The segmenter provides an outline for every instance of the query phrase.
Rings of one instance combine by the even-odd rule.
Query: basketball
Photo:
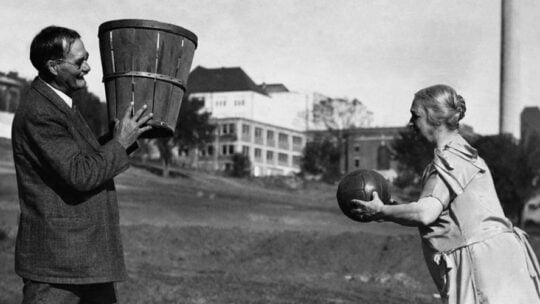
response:
[[[361,216],[352,213],[351,210],[353,207],[351,203],[351,199],[357,199],[365,201],[371,201],[373,198],[373,193],[374,191],[378,193],[380,199],[386,204],[391,204],[391,198],[387,182],[383,176],[374,170],[369,170],[361,169],[349,173],[341,179],[336,193],[338,204],[341,210],[346,216],[355,221],[366,222]]]

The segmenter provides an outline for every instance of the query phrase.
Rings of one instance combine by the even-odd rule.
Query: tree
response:
[[[160,157],[162,164],[162,177],[169,177],[171,158],[172,160],[172,149],[175,143],[175,139],[172,137],[161,137],[149,142],[150,143],[154,143],[158,149],[160,153]]]
[[[321,176],[324,181],[333,182],[339,178],[340,174],[339,164],[340,156],[340,149],[337,145],[336,142],[327,137],[316,137],[313,141],[307,142],[303,152],[303,156],[301,162],[301,170],[304,175],[312,175]]]
[[[314,124],[322,124],[327,129],[331,131],[349,129],[349,128],[370,127],[373,121],[373,114],[362,102],[357,99],[350,100],[345,98],[326,98],[328,99],[323,99],[314,105],[313,110]]]
[[[540,174],[540,134],[534,133],[527,138],[523,138],[519,143],[509,134],[482,137],[475,143],[480,155],[486,162],[490,168],[498,195],[504,210],[506,214],[517,222],[521,222],[521,214],[525,201],[529,198],[531,194],[538,190],[538,186],[537,181]]]
[[[85,88],[75,92],[73,96],[73,103],[78,109],[81,113],[90,128],[97,137],[101,136],[109,131],[109,128],[107,114],[107,105],[103,102],[93,93],[89,92],[87,88]]]
[[[347,139],[346,137],[345,130],[353,128],[368,127],[373,123],[373,114],[362,102],[357,99],[350,100],[346,98],[327,98],[321,100],[313,106],[313,118],[315,125],[321,125],[325,127],[336,140],[337,147],[343,151],[338,155],[339,161],[338,170],[341,171],[341,168],[345,168],[345,166],[342,162],[341,154],[345,154],[345,143]]]
[[[230,172],[230,175],[234,177],[238,177],[240,178],[245,177],[250,175],[251,171],[251,162],[248,156],[241,153],[234,153],[232,156],[232,168]]]
[[[479,138],[474,144],[480,156],[483,158],[490,169],[494,182],[498,197],[507,216],[512,217],[518,217],[522,206],[522,199],[521,194],[524,189],[524,184],[529,184],[524,180],[528,179],[528,168],[523,167],[523,152],[517,142],[512,135],[506,134],[501,135],[485,136]]]
[[[398,161],[398,177],[395,182],[396,185],[401,187],[410,186],[415,186],[419,187],[420,178],[426,165],[432,160],[434,145],[418,134],[410,128],[406,128],[395,138],[391,144],[394,153],[393,155],[394,159]]]
[[[196,150],[205,144],[213,140],[215,125],[211,124],[209,120],[211,113],[200,111],[204,106],[204,100],[198,99],[189,99],[187,93],[183,98],[177,121],[177,124],[173,136],[169,138],[159,138],[155,141],[161,156],[163,167],[163,175],[168,176],[169,172],[169,168],[172,156],[172,148],[176,146],[180,149],[194,149]],[[194,159],[195,164],[198,159]],[[196,157],[199,154],[195,153]]]

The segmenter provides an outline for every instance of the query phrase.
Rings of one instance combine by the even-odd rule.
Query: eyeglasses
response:
[[[82,70],[84,63],[87,63],[87,60],[85,59],[80,62],[81,63],[72,63],[63,59],[55,59],[58,61],[69,64],[73,66],[79,70]]]

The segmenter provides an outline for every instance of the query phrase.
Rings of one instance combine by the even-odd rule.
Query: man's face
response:
[[[56,60],[56,70],[57,74],[54,82],[59,89],[69,95],[70,95],[75,91],[86,87],[86,83],[84,76],[90,71],[90,67],[87,61],[89,55],[85,48],[83,43],[80,39],[76,39],[71,46],[71,47],[65,58]]]

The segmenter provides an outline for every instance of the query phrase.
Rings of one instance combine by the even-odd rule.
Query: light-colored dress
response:
[[[477,153],[463,138],[446,145],[442,150],[436,149],[434,159],[424,172],[424,186],[421,197],[436,197],[443,205],[443,211],[435,223],[419,228],[422,239],[424,255],[430,272],[441,295],[443,303],[481,304],[527,304],[540,303],[540,269],[535,255],[525,233],[513,225],[505,216],[497,196],[489,169]]]

